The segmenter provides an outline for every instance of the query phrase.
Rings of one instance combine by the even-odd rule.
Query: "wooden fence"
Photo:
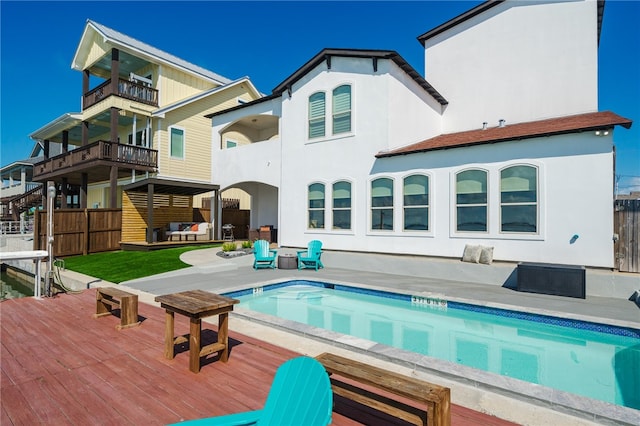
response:
[[[54,257],[62,257],[108,251],[120,250],[122,222],[122,209],[56,209],[53,213],[54,234],[53,247]],[[34,225],[34,250],[47,250],[47,210],[36,211]]]
[[[629,272],[640,273],[640,200],[616,200],[614,204],[614,232],[619,236],[614,245],[614,252],[618,270],[622,272]]]
[[[248,238],[248,232],[250,217],[250,210],[230,209],[224,208],[222,210],[221,225],[232,224],[234,227],[233,231],[235,239],[244,239]]]

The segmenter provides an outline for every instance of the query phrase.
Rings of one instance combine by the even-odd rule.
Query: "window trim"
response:
[[[341,179],[334,181],[331,185],[331,203],[332,201],[331,210],[331,230],[335,232],[352,232],[354,229],[353,225],[354,189],[354,184],[351,180],[345,179]],[[342,182],[350,184],[350,207],[346,208],[336,208],[334,205],[334,194],[335,190],[334,189],[335,185]],[[349,220],[350,228],[335,228],[334,225],[335,214],[335,210],[344,211],[349,210]]]
[[[368,183],[368,232],[375,233],[385,233],[383,234],[394,233],[396,230],[396,208],[395,210],[396,202],[395,198],[397,192],[395,187],[396,185],[396,177],[384,175],[371,178]],[[374,211],[373,202],[373,182],[381,179],[391,180],[392,197],[391,195],[392,203],[391,207],[392,215],[392,225],[391,229],[373,229],[373,209]],[[374,209],[389,209],[389,207],[376,208]]]
[[[306,231],[323,231],[327,229],[327,185],[325,182],[317,181],[306,184],[306,213],[307,211],[306,220]],[[322,185],[324,198],[323,199],[324,203],[322,208],[310,208],[310,195],[311,191],[310,189],[312,185]],[[323,214],[323,227],[311,227],[310,213],[313,209],[313,211],[318,211],[322,210]]]
[[[432,221],[433,206],[432,205],[432,188],[434,188],[432,174],[421,171],[413,171],[401,177],[402,195],[402,227],[401,229],[404,234],[416,233],[423,236],[429,234],[433,234],[434,227]],[[425,176],[428,180],[428,204],[426,205],[428,213],[427,220],[427,230],[411,230],[405,229],[405,210],[406,206],[404,200],[405,179],[412,176]],[[419,206],[412,206],[408,208],[424,208],[424,204]]]
[[[307,98],[307,140],[319,140],[327,137],[327,133],[326,129],[327,125],[327,95],[326,91],[319,90],[310,94]],[[312,119],[320,121],[320,118],[311,118],[311,98],[315,95],[319,95],[317,94],[321,94],[325,97],[323,98],[324,104],[322,118],[323,127],[322,135],[312,137],[311,132],[311,123]]]
[[[349,83],[343,83],[334,87],[331,91],[331,136],[346,135],[353,133],[353,84]],[[349,87],[349,107],[348,111],[349,117],[349,130],[342,132],[335,132],[336,112],[334,109],[335,99],[335,91],[343,87]],[[344,111],[339,114],[346,114],[346,111]]]
[[[538,236],[541,232],[541,226],[540,222],[541,218],[540,210],[540,167],[536,165],[525,163],[515,163],[506,165],[497,170],[498,178],[498,201],[498,233],[503,236],[509,235],[516,236]],[[502,172],[513,167],[528,167],[534,169],[536,173],[536,202],[502,203]],[[505,205],[535,205],[536,209],[536,232],[503,231],[502,214],[502,207]]]
[[[169,147],[169,158],[178,160],[182,160],[186,159],[186,131],[183,127],[177,126],[168,126],[168,133],[169,141],[168,139]],[[174,156],[172,153],[172,132],[173,128],[182,132],[182,157]]]
[[[471,236],[486,237],[492,233],[491,207],[492,203],[492,183],[491,178],[492,174],[488,169],[480,167],[466,167],[468,168],[460,169],[452,174],[452,200],[451,204],[452,218],[451,226],[454,234],[461,236]],[[484,205],[486,209],[486,230],[480,231],[458,230],[458,204],[457,197],[458,193],[457,186],[458,179],[457,178],[460,174],[469,171],[481,171],[485,173],[486,179],[486,199],[485,203],[476,203],[464,205],[468,207],[475,206],[480,206]]]

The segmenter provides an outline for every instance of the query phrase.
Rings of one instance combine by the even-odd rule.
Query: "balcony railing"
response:
[[[157,151],[152,149],[137,146],[121,144],[116,142],[102,141],[98,141],[91,144],[79,147],[67,153],[61,154],[34,165],[34,179],[53,172],[59,172],[64,169],[79,168],[84,166],[89,167],[93,162],[104,161],[115,163],[124,167],[129,166],[136,169],[142,169],[146,168],[154,172],[157,168]]]
[[[142,103],[154,106],[158,106],[158,90],[145,85],[122,79],[118,79],[118,89],[116,94],[111,84],[111,78],[103,83],[86,93],[83,98],[83,109],[89,108],[107,97],[114,94],[118,96],[136,101]]]

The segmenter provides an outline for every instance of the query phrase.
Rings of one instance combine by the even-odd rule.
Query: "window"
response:
[[[456,179],[456,205],[457,231],[487,232],[487,172],[480,170],[467,170],[457,174]]]
[[[351,131],[351,85],[342,85],[333,90],[333,134],[347,133]]]
[[[351,229],[351,183],[344,181],[340,181],[333,184],[333,189],[332,193],[333,199],[333,229]]]
[[[141,130],[136,132],[136,136],[135,145],[138,146],[142,146],[146,143],[143,142],[145,141],[144,136],[144,130]],[[133,144],[133,135],[129,133],[128,138],[128,144],[131,145]]]
[[[422,175],[412,175],[404,179],[403,193],[404,213],[404,230],[421,230],[425,231],[429,230],[429,177]]]
[[[388,178],[379,178],[371,182],[371,230],[393,230],[393,181]]]
[[[237,142],[230,140],[226,140],[226,148],[232,148],[237,146],[238,144]]]
[[[500,176],[501,210],[501,232],[536,233],[538,228],[537,223],[538,218],[537,189],[537,168],[529,166],[513,166],[502,170]]]
[[[170,156],[174,158],[178,158],[183,159],[184,157],[184,130],[178,128],[170,127]]]
[[[308,190],[308,229],[319,228],[324,228],[325,206],[325,185],[320,183],[310,184]]]
[[[325,136],[325,92],[318,92],[313,94],[309,98],[309,139],[321,137]]]

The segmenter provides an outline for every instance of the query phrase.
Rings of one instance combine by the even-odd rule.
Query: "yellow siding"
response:
[[[98,186],[88,186],[87,191],[87,208],[94,208],[95,203],[98,203],[99,208],[104,208],[111,207],[107,205],[103,196],[104,192],[104,189],[102,185]]]
[[[251,196],[246,192],[238,188],[232,188],[225,191],[221,192],[221,198],[236,199],[240,199],[240,209],[245,210],[251,210]]]
[[[137,192],[130,191],[122,194],[122,242],[138,242],[146,240],[147,218],[147,193]],[[154,198],[153,217],[153,228],[158,228],[166,230],[170,222],[192,222],[193,218],[192,197],[186,196],[175,196],[163,194],[155,194]]]
[[[236,86],[217,94],[167,113],[161,124],[161,128],[158,135],[159,144],[153,148],[159,150],[160,175],[194,180],[211,181],[211,121],[203,116],[207,114],[236,106],[238,96],[243,96],[245,99],[251,97],[244,85]],[[171,125],[185,130],[185,159],[170,158],[169,134],[168,130]]]
[[[214,83],[202,79],[173,68],[162,66],[161,71],[162,75],[157,86],[160,91],[160,107],[165,106],[178,101],[216,87]]]
[[[108,98],[98,103],[83,111],[83,120],[89,120],[100,113],[113,107],[120,109],[122,114],[132,115],[132,107],[135,107],[135,111],[139,116],[144,114],[151,115],[151,112],[157,109],[156,107],[140,103],[127,99],[116,96],[109,96]]]
[[[226,147],[226,141],[230,140],[231,141],[235,142],[239,145],[247,145],[251,143],[250,138],[243,133],[236,131],[230,131],[223,134],[222,138],[222,144],[223,144],[222,148],[225,149]]]
[[[89,66],[93,64],[101,58],[111,50],[111,47],[105,44],[102,37],[98,37],[96,33],[92,33],[92,44],[87,56],[86,61],[82,66],[82,69],[85,69]]]

